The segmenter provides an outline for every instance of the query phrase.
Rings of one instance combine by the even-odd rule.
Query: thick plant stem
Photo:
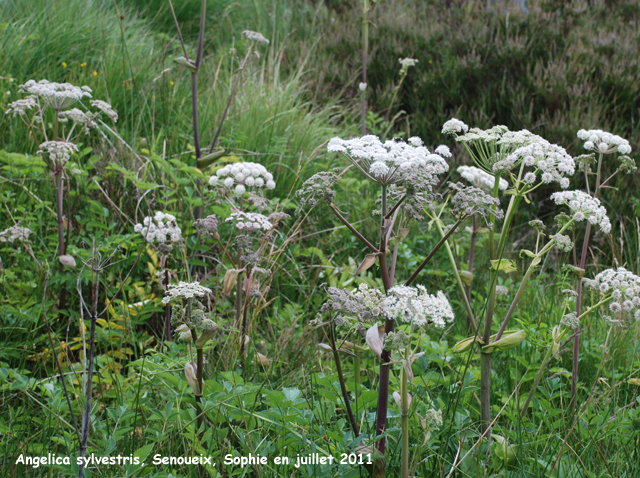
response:
[[[573,341],[573,355],[570,408],[572,409],[576,403],[577,385],[578,377],[580,336],[581,328],[577,328]],[[587,223],[584,240],[581,255],[579,267],[580,269],[584,269],[586,264],[586,260],[591,229],[591,223]],[[579,279],[577,284],[576,293],[577,291],[576,304],[576,316],[581,316],[581,304],[583,292],[582,280]]]
[[[385,434],[389,393],[389,384],[391,352],[383,349],[380,359],[378,398],[376,420],[376,437]],[[380,246],[379,250],[383,253],[379,256],[380,264],[380,269],[385,292],[388,292],[393,286],[389,272],[385,252],[387,248],[384,227],[381,227],[380,242]],[[385,464],[383,459],[375,460],[375,465],[374,476],[379,477],[384,477],[385,473]],[[384,226],[384,218],[387,213],[387,186],[382,186],[382,226]],[[385,319],[385,335],[390,333],[394,330],[395,320]],[[376,444],[376,448],[384,455],[386,442],[385,438],[381,438]]]
[[[368,33],[368,22],[369,0],[363,0],[362,41],[363,48],[362,53],[362,82],[365,86],[365,89],[361,93],[362,97],[361,114],[361,134],[366,136],[366,122],[367,102],[366,95],[367,75],[368,53],[368,46],[369,42]]]
[[[409,478],[409,414],[408,391],[408,384],[407,375],[403,366],[401,372],[401,422],[402,444],[402,463],[401,474],[402,478]]]
[[[472,220],[472,230],[471,235],[469,255],[467,271],[472,274],[475,254],[475,249],[477,238],[477,220],[476,215],[473,215]],[[471,292],[472,286],[470,283],[465,289],[465,295],[469,304],[471,303]],[[467,333],[471,333],[471,323],[469,317],[467,317]]]
[[[203,380],[203,349],[197,347],[196,351],[197,357],[197,368],[196,372],[198,385],[200,390],[200,394],[195,396],[196,400],[197,420],[198,431],[200,430],[204,422],[204,416],[202,406]],[[198,436],[201,438],[204,432]]]
[[[93,311],[90,311],[91,321],[90,335],[89,356],[87,375],[85,400],[85,405],[82,416],[81,429],[81,438],[79,446],[80,450],[80,456],[84,458],[86,453],[88,439],[89,435],[91,411],[93,371],[95,351],[95,333],[97,318],[97,310],[100,272],[96,268],[97,264],[93,264],[95,276],[93,291]],[[84,478],[84,459],[79,468],[78,477]],[[95,259],[95,240],[94,242],[94,261]],[[81,303],[81,307],[85,306]]]
[[[58,257],[66,255],[65,231],[64,226],[64,182],[63,171],[60,170],[55,173],[54,181],[56,189],[56,208],[58,228]],[[58,310],[66,310],[66,289],[63,285],[60,290]],[[59,269],[61,273],[63,269],[62,263],[59,263]]]
[[[490,353],[481,353],[481,432],[485,433],[489,427],[491,422],[491,369],[492,357]],[[498,271],[497,269],[492,271],[489,287],[484,324],[484,328],[482,336],[484,343],[488,345],[490,341],[493,319],[495,303],[495,287]],[[506,214],[497,249],[494,251],[498,260],[502,259],[504,248],[508,234],[511,221],[515,214],[515,209],[519,200],[519,196],[512,196]],[[490,437],[490,431],[486,435],[489,440]]]

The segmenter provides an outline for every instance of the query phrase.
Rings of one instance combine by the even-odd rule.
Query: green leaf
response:
[[[154,448],[154,444],[149,444],[140,448],[134,452],[134,457],[139,457],[141,463],[146,459],[153,449]]]
[[[517,271],[517,269],[514,262],[508,259],[502,259],[498,260],[491,260],[491,270],[504,271],[505,273],[509,273]]]

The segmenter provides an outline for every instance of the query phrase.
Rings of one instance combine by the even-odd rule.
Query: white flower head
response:
[[[13,113],[13,116],[19,115],[21,116],[26,115],[27,110],[31,110],[33,108],[37,106],[36,99],[36,95],[30,95],[23,99],[17,100],[14,102],[8,104],[8,108],[5,112],[5,114]]]
[[[60,141],[48,141],[41,144],[38,153],[41,154],[47,154],[55,168],[62,168],[69,160],[72,154],[78,151],[78,149],[76,145],[70,142]]]
[[[448,121],[444,123],[441,133],[446,134],[454,134],[456,135],[461,133],[464,134],[468,132],[469,128],[465,123],[455,118],[453,118]]]
[[[418,60],[416,59],[411,58],[407,57],[408,58],[401,58],[400,57],[399,62],[401,66],[401,74],[407,72],[409,68],[415,66],[418,62]]]
[[[267,217],[261,214],[248,212],[236,211],[231,214],[229,218],[226,219],[226,222],[233,222],[238,229],[245,232],[251,232],[259,230],[269,231],[274,226]]]
[[[605,299],[609,295],[613,300],[609,305],[609,310],[620,318],[626,318],[640,320],[640,277],[622,267],[615,269],[608,269],[597,274],[593,281],[584,280],[585,285],[591,288]]]
[[[242,31],[242,35],[246,38],[251,41],[254,41],[261,44],[267,44],[267,45],[271,42],[265,37],[261,33],[248,30]]]
[[[557,182],[562,187],[568,187],[569,183],[566,176],[572,176],[575,171],[575,163],[572,157],[568,154],[564,148],[540,138],[532,142],[515,150],[504,159],[496,162],[492,167],[495,172],[509,171],[518,165],[523,161],[525,166],[531,168],[534,175],[540,174],[541,180],[545,183]],[[524,180],[531,185],[535,180],[533,176],[530,176]]]
[[[115,123],[118,119],[118,115],[116,111],[112,107],[109,103],[101,100],[90,100],[91,105],[98,109],[104,113]]]
[[[381,142],[377,136],[371,135],[366,135],[362,137],[346,140],[336,137],[331,139],[327,147],[327,151],[342,153],[370,179],[381,184],[404,184],[412,174],[419,169],[427,168],[431,175],[439,175],[447,171],[449,167],[440,154],[432,154],[423,144],[422,140],[417,137],[410,138],[408,143],[398,139]]]
[[[229,189],[234,188],[237,195],[243,195],[247,188],[262,188],[266,186],[269,189],[274,189],[276,184],[271,173],[263,166],[257,163],[249,162],[238,162],[223,167],[217,170],[214,176],[209,179],[209,184],[214,187],[218,187],[223,186]]]
[[[162,301],[163,304],[167,304],[175,300],[179,300],[188,299],[196,297],[202,297],[212,292],[209,288],[200,285],[199,282],[192,282],[192,283],[180,281],[178,284],[169,284],[165,296]]]
[[[488,191],[492,191],[495,184],[495,176],[487,173],[481,169],[474,166],[460,166],[457,170],[463,178],[470,182],[475,187]],[[499,179],[499,189],[505,191],[508,186],[508,182],[503,179]]]
[[[13,243],[17,240],[24,242],[28,242],[29,236],[32,232],[31,230],[25,227],[22,227],[18,224],[10,227],[1,232],[0,233],[0,242]]]
[[[444,328],[447,323],[453,321],[454,317],[453,310],[445,295],[439,290],[435,296],[428,294],[424,286],[418,285],[417,287],[397,286],[390,289],[383,303],[384,312],[388,318],[414,324],[419,327],[431,324],[439,328]]]
[[[609,233],[611,229],[611,224],[607,214],[606,208],[602,206],[599,200],[582,191],[576,190],[574,191],[566,191],[556,192],[551,195],[551,199],[555,201],[556,204],[568,206],[573,213],[573,218],[578,222],[587,219],[592,225],[596,225],[605,233]]]
[[[68,108],[76,102],[81,100],[85,97],[91,97],[91,89],[87,86],[78,87],[68,83],[57,83],[46,80],[41,80],[37,82],[30,80],[20,86],[19,92],[26,93],[39,97],[45,104],[58,111]]]
[[[140,233],[146,241],[152,244],[173,244],[182,241],[182,232],[178,225],[174,215],[161,212],[156,212],[153,217],[149,216],[145,217],[142,223],[134,225],[134,231]]]
[[[593,151],[605,154],[610,154],[618,152],[620,154],[629,154],[632,150],[628,140],[616,135],[600,130],[588,130],[580,129],[577,134],[578,138],[584,141],[584,148],[590,151]]]

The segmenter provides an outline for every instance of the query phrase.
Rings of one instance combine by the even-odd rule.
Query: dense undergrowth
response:
[[[235,81],[239,82],[218,145],[225,153],[210,167],[197,169],[191,125],[190,72],[172,61],[182,53],[168,3],[159,0],[85,1],[10,0],[0,5],[0,109],[21,97],[17,86],[33,78],[90,86],[94,98],[106,99],[119,113],[117,125],[83,136],[69,174],[64,227],[68,254],[75,257],[76,268],[58,267],[55,187],[33,131],[11,114],[0,116],[0,231],[18,223],[33,230],[29,246],[0,242],[0,476],[77,476],[77,465],[29,467],[14,464],[19,455],[77,454],[73,421],[82,415],[82,351],[90,320],[81,314],[79,291],[106,311],[96,321],[96,357],[89,451],[101,456],[138,456],[150,466],[122,465],[87,469],[90,476],[199,476],[197,466],[150,467],[151,456],[208,455],[219,464],[205,469],[209,476],[369,476],[362,466],[222,466],[225,454],[281,456],[352,453],[362,444],[351,429],[332,355],[316,345],[329,339],[312,324],[324,300],[326,286],[352,288],[363,282],[381,289],[376,266],[358,276],[354,275],[366,250],[326,208],[301,212],[294,191],[315,172],[347,165],[323,145],[333,136],[357,136],[360,29],[360,2],[210,0],[198,102],[203,146],[210,146]],[[573,157],[584,153],[577,129],[601,128],[628,138],[635,151],[639,143],[638,47],[640,8],[632,1],[597,2],[503,2],[380,0],[372,8],[369,123],[372,133],[422,137],[429,148],[448,143],[453,153],[452,165],[471,162],[466,149],[439,132],[452,115],[483,129],[502,123],[514,130],[525,128],[565,147]],[[480,367],[478,357],[452,354],[453,345],[468,335],[453,268],[445,251],[439,249],[419,278],[429,290],[446,290],[457,317],[453,327],[420,336],[422,356],[413,363],[413,395],[424,400],[410,417],[412,443],[425,443],[415,476],[640,477],[640,432],[638,426],[640,354],[638,327],[612,328],[598,311],[583,325],[576,409],[569,406],[573,354],[568,340],[551,363],[527,414],[520,410],[570,299],[561,291],[575,287],[574,252],[552,252],[533,275],[513,318],[529,336],[516,348],[495,353],[492,380],[493,433],[506,438],[504,450],[480,438]],[[226,218],[232,210],[204,190],[213,170],[239,160],[263,164],[275,175],[276,188],[268,193],[271,207],[291,215],[277,227],[276,253],[265,259],[273,273],[264,283],[264,301],[251,312],[247,359],[236,351],[237,337],[216,340],[205,349],[204,428],[198,431],[194,396],[183,369],[190,352],[185,344],[166,340],[163,289],[155,274],[164,268],[161,256],[133,227],[158,210],[174,213],[186,239],[186,258],[171,258],[170,267],[181,281],[193,274],[214,291],[216,323],[233,335],[234,301],[225,298],[225,252],[234,235],[220,225],[220,242],[198,234],[193,224],[195,207]],[[616,177],[602,197],[613,226],[613,235],[595,234],[588,255],[586,276],[618,265],[640,274],[639,174]],[[356,347],[357,357],[342,355],[345,377],[362,437],[375,436],[379,359]],[[527,225],[535,217],[550,223],[559,211],[543,186],[515,216],[506,251],[518,271],[500,276],[498,283],[514,293],[529,262],[518,251],[535,248],[536,236]],[[370,216],[379,192],[353,170],[338,184],[335,204],[367,238],[378,235],[380,216]],[[441,238],[433,222],[423,221],[398,249],[398,276],[406,278]],[[188,0],[174,5],[190,55],[196,50],[200,1]],[[387,476],[400,476],[400,410],[389,401]],[[241,74],[236,71],[250,44],[240,33],[246,29],[260,31],[272,41],[251,58]],[[480,311],[491,272],[488,267],[474,270],[471,306]],[[467,267],[470,234],[462,227],[450,241],[458,267]],[[426,432],[420,420],[428,406],[443,412],[443,427]],[[392,105],[401,56],[417,58]],[[489,232],[478,233],[476,263],[489,264]],[[94,259],[97,250],[104,260],[97,289],[94,272],[81,265]],[[60,362],[76,418],[71,416],[55,361]],[[495,316],[504,318],[511,302],[498,296]],[[444,194],[446,180],[460,180],[453,166],[437,189]],[[400,376],[392,375],[390,389],[400,389]],[[571,188],[583,188],[583,179],[576,173]],[[60,311],[60,290],[66,290],[66,307]],[[580,243],[585,227],[577,227],[574,242]]]

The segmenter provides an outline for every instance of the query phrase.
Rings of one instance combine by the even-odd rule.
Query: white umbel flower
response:
[[[572,217],[578,222],[587,219],[592,225],[596,225],[605,233],[609,233],[611,229],[611,224],[607,214],[606,208],[602,206],[599,200],[582,191],[576,190],[574,191],[568,191],[556,192],[551,195],[551,199],[560,205],[565,205],[569,207],[573,213]]]
[[[112,107],[109,103],[101,100],[90,100],[91,105],[100,110],[104,113],[115,123],[118,119],[118,115],[116,111]]]
[[[419,285],[417,287],[397,286],[390,289],[383,303],[385,315],[390,319],[396,320],[397,319],[407,323],[412,323],[419,327],[431,324],[439,328],[444,328],[447,323],[453,321],[454,315],[452,308],[445,295],[439,290],[435,296],[427,293],[426,287]]]
[[[134,228],[134,232],[139,232],[147,242],[154,244],[177,243],[182,240],[181,230],[178,226],[175,216],[161,212],[156,212],[154,216],[145,217],[141,224],[136,224]]]
[[[13,113],[13,116],[19,115],[21,116],[26,115],[27,110],[34,108],[37,104],[35,95],[31,95],[27,97],[8,104],[8,108],[5,112],[5,114]]]
[[[37,82],[30,80],[20,86],[19,92],[34,95],[40,98],[45,104],[58,111],[68,108],[76,102],[81,100],[85,97],[91,97],[91,89],[87,86],[78,87],[68,83],[55,83],[44,79]]]
[[[257,163],[249,162],[238,162],[224,167],[217,170],[215,174],[209,180],[209,184],[214,187],[218,187],[223,186],[230,189],[234,188],[238,196],[245,193],[247,187],[254,188],[261,188],[274,189],[276,185],[273,176],[264,166]],[[238,185],[243,187],[238,190]]]
[[[60,141],[48,141],[41,144],[38,153],[41,154],[47,154],[51,160],[55,168],[62,168],[69,160],[71,155],[79,150],[76,145],[70,142]]]
[[[230,217],[226,219],[226,222],[233,222],[238,229],[245,232],[250,232],[258,230],[263,230],[267,231],[271,229],[273,225],[266,216],[258,213],[252,213],[248,212],[236,211],[230,215]]]
[[[580,129],[577,134],[578,138],[584,141],[584,148],[588,150],[608,154],[617,152],[621,154],[629,154],[632,150],[628,140],[616,135],[600,130],[588,130]]]
[[[381,142],[377,136],[371,135],[366,135],[361,137],[348,140],[335,137],[330,140],[327,147],[327,151],[342,153],[357,167],[367,175],[372,180],[381,184],[394,184],[403,183],[407,175],[421,167],[428,167],[431,173],[437,175],[445,172],[450,168],[440,154],[432,154],[423,144],[421,139],[417,137],[410,138],[408,143],[397,139]]]
[[[8,228],[1,232],[0,233],[0,242],[14,243],[17,240],[24,242],[27,242],[29,239],[29,235],[33,232],[29,229],[18,225],[13,226]]]
[[[251,41],[254,41],[261,44],[267,44],[267,45],[271,42],[265,37],[261,33],[248,30],[242,31],[242,35],[246,38]]]
[[[448,121],[444,123],[443,128],[441,132],[444,134],[460,134],[460,133],[464,134],[468,132],[469,128],[465,123],[455,118],[453,118]]]
[[[518,148],[510,154],[504,159],[497,162],[493,165],[494,172],[509,171],[523,162],[525,166],[532,169],[534,174],[540,173],[543,183],[558,182],[563,189],[569,186],[569,179],[565,176],[572,176],[575,171],[575,163],[572,157],[568,154],[564,148],[540,138],[534,142]]]
[[[640,278],[631,272],[622,267],[615,269],[608,269],[596,275],[593,281],[585,280],[585,285],[593,289],[604,298],[611,296],[613,300],[609,305],[610,311],[617,315],[633,317],[637,320],[640,320]]]
[[[199,282],[192,282],[192,283],[180,281],[178,284],[169,284],[165,296],[162,301],[163,304],[167,304],[175,300],[187,299],[197,297],[202,297],[212,292],[209,288],[200,285]]]
[[[492,191],[495,183],[495,177],[487,173],[481,169],[473,166],[460,166],[457,170],[463,178],[470,182],[475,187],[488,191]],[[500,179],[499,184],[499,190],[506,190],[508,186],[508,182],[504,179]]]

